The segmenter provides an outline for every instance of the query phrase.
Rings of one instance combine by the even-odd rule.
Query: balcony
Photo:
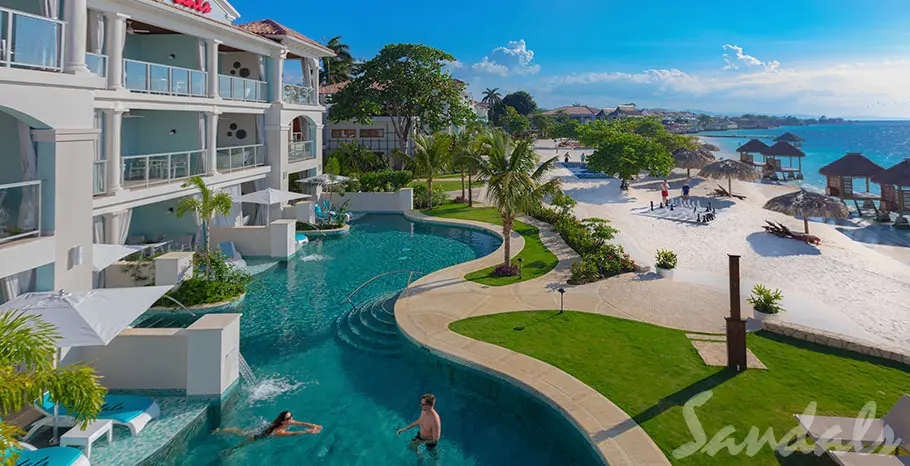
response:
[[[314,141],[295,141],[289,143],[289,162],[296,162],[314,159],[316,158],[315,143]]]
[[[128,156],[122,157],[122,187],[127,188],[140,188],[182,180],[194,176],[205,174],[205,150],[196,150],[194,151],[146,155]]]
[[[268,84],[265,82],[244,78],[225,75],[219,75],[219,94],[223,99],[232,100],[256,102],[268,102]]]
[[[41,180],[0,185],[0,245],[17,239],[41,235]]]
[[[316,105],[316,93],[312,87],[308,87],[295,85],[285,84],[283,88],[283,99],[286,103],[306,105]]]
[[[102,54],[98,54],[87,52],[85,58],[86,65],[90,72],[102,77],[106,77],[107,67],[107,56]]]
[[[107,165],[106,160],[95,160],[93,167],[93,195],[105,194],[106,190]]]
[[[225,173],[247,168],[263,165],[265,156],[265,148],[263,144],[252,145],[220,148],[216,149],[216,163],[217,171]]]
[[[63,42],[65,23],[61,21],[0,7],[0,66],[33,69],[56,72],[61,72],[63,68]]]
[[[176,67],[128,59],[124,59],[124,86],[131,91],[169,95],[201,97],[206,97],[206,85],[207,73],[203,71]]]

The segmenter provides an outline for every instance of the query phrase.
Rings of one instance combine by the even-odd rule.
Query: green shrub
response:
[[[360,178],[360,186],[363,192],[395,192],[407,186],[413,179],[412,171],[404,170],[397,171],[389,169],[375,172],[364,173]]]
[[[656,258],[656,267],[668,270],[676,268],[678,260],[677,254],[670,250],[661,249],[657,251]]]
[[[193,277],[180,283],[179,287],[166,294],[186,306],[217,303],[235,299],[244,294],[252,278],[246,271],[237,269],[225,262],[226,258],[220,251],[214,250],[206,251],[198,251],[194,256],[194,265],[196,269]],[[173,306],[173,302],[165,298],[161,298],[156,305],[169,307]]]
[[[755,310],[768,314],[775,314],[785,310],[779,305],[779,301],[782,300],[782,293],[778,288],[773,291],[768,288],[760,284],[756,284],[752,291],[752,295],[746,300],[753,305]]]
[[[582,284],[596,281],[601,278],[598,268],[594,261],[584,258],[581,260],[572,264],[570,282],[573,284]]]
[[[423,184],[418,184],[413,187],[414,208],[421,209],[429,208],[429,202],[427,192],[427,187]],[[433,205],[436,206],[442,204],[447,198],[446,193],[441,186],[435,186],[433,192]]]
[[[541,207],[537,209],[531,214],[533,218],[549,224],[555,224],[559,220],[560,216],[554,209],[549,208],[541,206]]]

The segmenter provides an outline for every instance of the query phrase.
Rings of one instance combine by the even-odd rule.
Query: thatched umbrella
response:
[[[769,149],[768,145],[757,139],[752,139],[736,149],[736,152],[741,153],[758,153],[763,154]]]
[[[717,146],[709,143],[705,143],[701,145],[701,148],[711,152],[718,151],[721,149]]]
[[[787,132],[773,139],[774,142],[781,142],[794,143],[798,144],[805,141],[804,139],[797,135],[791,132]]]
[[[678,168],[685,168],[687,171],[687,179],[690,178],[690,173],[691,169],[701,169],[711,163],[712,159],[708,158],[702,153],[683,148],[680,148],[673,152],[673,156],[675,164]]]
[[[840,200],[821,194],[801,190],[772,198],[764,204],[765,209],[774,211],[797,217],[803,216],[805,233],[809,233],[808,217],[837,218],[846,218],[849,213],[845,204]]]
[[[707,178],[718,179],[728,179],[728,191],[732,196],[732,179],[735,178],[742,181],[753,181],[760,178],[760,174],[750,165],[733,159],[725,159],[709,164],[700,171],[699,176]]]

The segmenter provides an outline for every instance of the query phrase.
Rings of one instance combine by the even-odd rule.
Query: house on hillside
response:
[[[618,105],[613,111],[606,115],[604,119],[610,120],[615,119],[627,117],[640,117],[644,116],[643,112],[636,108],[635,104],[624,104],[622,105]]]
[[[591,107],[582,105],[574,105],[561,107],[544,112],[542,114],[555,118],[561,115],[564,115],[583,124],[596,120],[598,115],[601,113],[601,109]]]

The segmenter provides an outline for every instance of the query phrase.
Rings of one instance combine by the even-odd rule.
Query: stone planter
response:
[[[758,310],[753,308],[754,319],[760,322],[769,321],[775,321],[778,319],[779,313],[771,314],[762,312]]]
[[[297,230],[298,233],[302,233],[308,237],[327,237],[343,235],[348,233],[350,229],[350,225],[346,224],[342,227],[337,229],[311,230]]]
[[[671,279],[672,281],[673,277],[674,271],[673,269],[666,269],[658,267],[655,267],[657,274],[662,278]]]

